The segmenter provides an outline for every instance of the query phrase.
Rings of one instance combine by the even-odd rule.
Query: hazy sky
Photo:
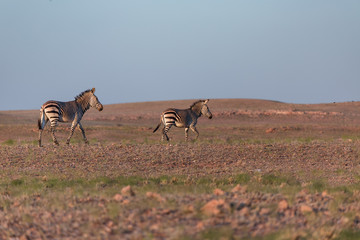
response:
[[[0,110],[19,109],[39,109],[44,102],[51,99],[65,101],[73,100],[74,96],[87,89],[96,87],[96,93],[102,104],[163,100],[211,98],[260,98],[295,103],[311,103],[360,100],[360,0],[354,0],[276,0],[232,0],[124,0],[0,0]]]

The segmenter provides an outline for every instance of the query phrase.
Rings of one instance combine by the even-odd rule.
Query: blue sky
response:
[[[0,110],[37,109],[46,101],[51,99],[65,101],[73,100],[74,96],[87,89],[96,87],[96,93],[103,104],[164,100],[210,98],[255,98],[275,100],[293,103],[315,103],[360,100],[360,1],[310,0],[293,1],[285,0],[274,1],[210,0],[130,0],[126,1],[116,0],[97,1],[93,0],[1,0],[0,8]]]

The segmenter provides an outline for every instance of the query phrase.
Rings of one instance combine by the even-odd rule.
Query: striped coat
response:
[[[58,145],[59,144],[56,138],[55,133],[55,129],[59,121],[60,122],[72,122],[70,133],[66,143],[69,144],[71,138],[76,127],[78,126],[82,133],[85,142],[88,143],[84,130],[80,122],[83,116],[87,110],[91,107],[93,107],[101,111],[103,110],[103,106],[95,95],[95,88],[84,91],[75,98],[75,100],[67,102],[55,101],[48,101],[41,106],[40,113],[40,117],[38,121],[39,135],[39,146],[43,146],[41,144],[42,133],[48,121],[50,121],[51,129],[52,136],[54,144]]]
[[[180,109],[170,108],[164,111],[161,115],[160,122],[157,126],[152,132],[156,132],[161,125],[161,124],[165,125],[162,131],[162,141],[165,137],[168,142],[169,138],[167,133],[172,126],[181,128],[185,128],[185,141],[189,140],[188,139],[188,130],[191,129],[196,135],[196,140],[200,134],[196,128],[197,120],[200,116],[204,115],[210,119],[212,118],[212,114],[209,109],[207,104],[210,100],[200,100],[195,102],[187,109]]]

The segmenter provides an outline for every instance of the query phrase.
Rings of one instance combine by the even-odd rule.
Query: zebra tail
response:
[[[44,112],[42,108],[40,110],[40,116],[38,120],[38,129],[41,130],[42,130],[43,126],[41,125],[43,125],[44,117]]]
[[[153,131],[154,134],[156,131],[157,131],[161,124],[161,120],[160,122],[157,126]]]
[[[40,131],[42,128],[41,123],[41,119],[39,117],[38,122],[38,127]]]

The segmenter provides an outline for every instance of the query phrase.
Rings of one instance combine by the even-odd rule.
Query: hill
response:
[[[347,102],[319,104],[294,104],[275,101],[254,99],[211,99],[208,105],[210,109],[215,116],[220,116],[224,118],[244,115],[248,116],[275,115],[341,115],[347,118],[356,117],[360,115],[360,102]],[[135,120],[144,118],[149,119],[153,119],[158,118],[163,110],[170,107],[182,109],[189,107],[195,100],[177,100],[173,101],[161,101],[147,102],[127,103],[104,105],[104,111],[100,113],[91,108],[85,115],[84,120],[89,121],[102,121],[106,122],[119,120],[121,119],[134,121]],[[0,124],[19,124],[30,123],[38,118],[38,110],[17,110],[15,111],[0,111]]]
[[[254,99],[211,99],[208,105],[214,117],[211,121],[203,117],[199,119],[198,127],[201,135],[223,141],[230,139],[265,138],[274,137],[274,135],[269,136],[262,134],[267,132],[275,133],[287,131],[285,138],[300,137],[314,137],[317,133],[331,138],[333,133],[344,130],[343,135],[356,134],[360,125],[360,102],[350,102],[319,104],[293,104],[274,101]],[[135,141],[147,139],[158,139],[160,133],[153,135],[151,129],[158,124],[161,112],[167,108],[171,107],[183,109],[188,107],[196,100],[179,100],[177,101],[165,101],[130,103],[105,105],[101,113],[92,108],[86,113],[82,121],[88,136],[101,141],[122,141],[129,138]],[[0,126],[2,133],[0,137],[0,142],[12,139],[19,141],[28,141],[37,139],[37,122],[39,110],[26,110],[22,111],[0,111]],[[58,128],[59,135],[63,134],[62,138],[66,137],[70,124],[60,124]],[[182,140],[184,130],[171,130],[170,135],[175,135],[175,139]],[[335,137],[341,137],[339,132]],[[205,132],[202,128],[210,130]],[[221,130],[221,134],[216,133]]]

